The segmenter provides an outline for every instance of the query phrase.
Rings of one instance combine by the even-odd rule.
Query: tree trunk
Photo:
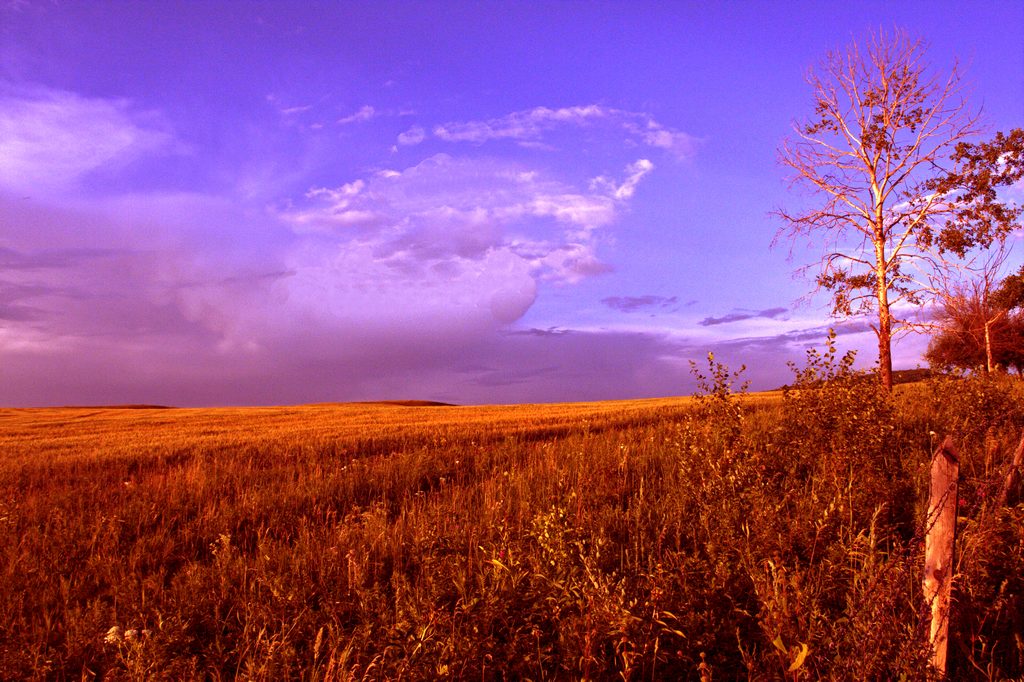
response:
[[[891,392],[893,388],[892,361],[891,352],[891,319],[888,300],[888,282],[884,246],[880,230],[878,230],[875,244],[877,288],[876,292],[878,305],[879,323],[877,331],[879,354],[879,363],[880,379],[883,386],[887,391]]]
[[[993,356],[992,352],[990,328],[992,321],[985,321],[985,338],[986,360],[986,373],[991,374],[993,370]]]
[[[986,373],[991,374],[995,368],[995,364],[993,359],[993,355],[991,339],[991,325],[998,321],[1005,313],[1005,311],[1001,311],[992,318],[985,321],[985,338],[986,360]]]
[[[878,337],[879,355],[880,379],[883,386],[886,390],[891,392],[893,388],[893,377],[891,347],[891,327],[887,310],[880,313]]]

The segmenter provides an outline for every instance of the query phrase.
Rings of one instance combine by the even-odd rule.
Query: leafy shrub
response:
[[[713,353],[707,354],[708,374],[703,374],[694,361],[690,361],[691,373],[696,379],[697,389],[694,395],[699,409],[694,416],[713,428],[714,432],[720,435],[723,444],[727,449],[733,446],[742,432],[744,410],[740,397],[745,394],[749,386],[749,381],[741,381],[741,375],[747,368],[742,365],[738,371],[733,372],[724,364],[715,360]]]

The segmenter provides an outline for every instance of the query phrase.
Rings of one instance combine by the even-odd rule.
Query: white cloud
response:
[[[614,222],[617,210],[613,199],[602,192],[581,192],[559,181],[544,177],[538,171],[525,169],[517,164],[495,160],[458,159],[445,154],[437,154],[403,171],[385,170],[343,185],[335,189],[317,188],[310,190],[305,197],[318,203],[299,209],[287,207],[277,212],[287,222],[310,223],[316,215],[321,215],[328,224],[339,211],[358,209],[387,215],[396,223],[414,215],[425,215],[442,210],[461,215],[486,215],[488,219],[506,225],[531,218],[552,218],[557,222],[589,231]],[[647,170],[637,172],[625,183],[634,185]]]
[[[640,180],[653,170],[654,164],[646,159],[639,159],[625,169],[629,174],[626,179],[616,190],[614,194],[615,198],[619,200],[631,199]]]
[[[360,193],[365,186],[365,181],[358,179],[350,183],[345,184],[336,189],[320,188],[313,188],[306,193],[307,198],[323,198],[335,203],[344,202],[350,198]]]
[[[624,201],[632,198],[640,181],[655,168],[653,163],[646,159],[640,159],[626,167],[627,178],[618,186],[613,180],[604,176],[599,176],[590,181],[590,186],[592,190],[604,192],[619,201]]]
[[[302,260],[330,258],[333,265],[318,265],[301,280],[308,287],[328,272],[345,272],[344,281],[371,283],[377,291],[415,290],[419,299],[427,289],[458,308],[460,299],[473,302],[463,309],[489,309],[502,324],[513,319],[520,300],[524,313],[536,294],[536,280],[573,283],[611,269],[599,258],[597,232],[615,223],[622,203],[632,195],[632,188],[654,165],[642,160],[627,166],[628,179],[610,192],[581,190],[518,164],[490,159],[467,159],[438,154],[402,171],[381,171],[331,189],[312,189],[301,204],[281,207],[275,213],[299,235],[315,233],[323,236]],[[338,285],[332,281],[319,285],[331,290]],[[306,266],[291,264],[301,273]]]
[[[364,105],[356,112],[348,116],[338,119],[338,123],[343,125],[371,120],[377,115],[375,108],[369,105]]]
[[[0,96],[0,184],[22,191],[64,187],[75,183],[89,172],[126,163],[142,155],[169,147],[171,136],[163,130],[155,114],[134,111],[128,100],[89,98],[61,90],[33,89]]]
[[[327,212],[318,210],[294,211],[288,214],[288,219],[298,233],[323,233],[330,232],[337,228],[368,227],[375,227],[380,221],[382,217],[370,210],[353,210],[337,207]]]
[[[412,126],[410,129],[400,134],[397,139],[397,144],[404,146],[415,146],[422,142],[426,136],[426,131],[420,126]]]
[[[486,121],[473,121],[461,123],[451,123],[435,126],[434,135],[446,141],[462,141],[480,143],[494,139],[510,138],[520,140],[527,140],[539,137],[542,132],[560,124],[583,125],[587,120],[606,117],[610,111],[596,105],[554,109],[539,107],[527,111],[515,112],[503,117]]]
[[[513,322],[524,314],[536,298],[536,285],[529,264],[502,247],[487,249],[478,257],[463,257],[453,253],[443,257],[423,258],[409,250],[382,251],[380,242],[358,240],[331,248],[312,242],[303,244],[291,252],[285,265],[296,274],[279,284],[286,295],[291,314],[318,320],[317,326],[358,328],[385,333],[392,329],[406,335],[412,329],[483,329]]]
[[[696,140],[685,133],[669,130],[655,125],[643,133],[643,142],[649,146],[664,149],[670,152],[678,158],[688,158],[694,155]]]
[[[589,277],[606,273],[612,270],[611,266],[601,261],[596,254],[594,244],[587,244],[574,243],[560,246],[532,261],[535,270],[539,271],[542,279],[574,284]]]
[[[564,193],[566,194],[542,194],[535,197],[528,205],[528,213],[537,216],[550,216],[563,223],[567,223],[576,227],[578,231],[586,233],[609,224],[616,218],[615,205],[606,197],[600,196]]]
[[[497,118],[480,121],[452,122],[434,127],[433,134],[440,139],[450,142],[467,142],[479,144],[494,140],[509,139],[525,146],[544,148],[550,147],[540,139],[548,132],[560,126],[582,127],[603,124],[625,131],[635,143],[665,150],[680,158],[688,158],[694,154],[696,140],[688,134],[664,126],[646,114],[596,105],[587,105],[554,109],[542,107],[516,112]]]

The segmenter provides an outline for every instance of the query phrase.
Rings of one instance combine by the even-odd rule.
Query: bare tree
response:
[[[936,333],[932,338],[925,356],[933,366],[972,369],[982,367],[986,373],[992,373],[999,366],[1014,366],[1019,371],[1024,349],[1021,345],[1021,334],[1024,321],[1020,310],[1024,305],[1024,267],[1017,273],[1000,280],[1000,272],[1009,254],[1005,248],[1000,248],[987,255],[979,267],[945,271],[936,290],[939,303],[935,320]],[[966,276],[954,273],[967,272]]]
[[[939,302],[936,318],[939,333],[933,337],[926,356],[932,364],[972,367],[984,366],[986,374],[993,372],[995,367],[994,337],[998,337],[998,343],[1002,345],[1009,308],[1000,304],[998,293],[1000,271],[1008,255],[1006,248],[1000,248],[983,260],[980,268],[965,268],[968,277],[957,276],[959,269],[944,270],[932,275],[939,280],[933,288]],[[1005,322],[997,328],[999,322]]]
[[[912,328],[913,321],[906,312],[928,300],[928,273],[942,267],[950,255],[962,257],[971,249],[1004,238],[1017,215],[980,187],[980,194],[970,198],[970,182],[978,182],[970,167],[971,147],[965,142],[980,132],[979,113],[968,107],[961,75],[955,65],[948,75],[939,75],[925,62],[925,46],[899,29],[890,35],[880,31],[862,45],[855,43],[843,51],[833,51],[806,77],[813,93],[813,116],[794,125],[794,134],[779,147],[780,161],[792,171],[792,185],[811,190],[808,203],[774,212],[785,222],[775,239],[819,241],[824,251],[820,261],[805,268],[814,271],[817,287],[832,293],[832,315],[843,316],[878,313],[872,327],[877,335],[881,382],[892,389],[891,342],[896,333]],[[968,204],[976,215],[965,213]]]

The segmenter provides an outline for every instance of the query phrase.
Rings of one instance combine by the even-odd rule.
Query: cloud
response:
[[[99,249],[50,249],[29,253],[20,252],[9,248],[0,247],[0,271],[7,272],[22,270],[40,270],[71,267],[88,259],[101,257],[109,255],[110,251]]]
[[[805,347],[809,342],[815,345],[823,343],[832,329],[838,337],[856,335],[872,331],[871,324],[863,320],[846,320],[824,325],[817,325],[789,330],[773,335],[750,337],[744,337],[728,340],[727,344],[732,347],[752,348],[772,348],[801,346]]]
[[[0,319],[9,322],[27,322],[39,319],[45,315],[45,311],[31,303],[32,300],[46,295],[50,292],[48,287],[35,284],[18,284],[0,280]]]
[[[426,136],[426,131],[420,126],[412,126],[410,129],[400,134],[397,139],[397,144],[404,146],[415,146],[422,142]]]
[[[683,159],[692,157],[696,150],[696,139],[685,133],[664,128],[650,120],[646,130],[641,133],[641,137],[646,145],[667,150],[677,157]]]
[[[291,233],[222,200],[196,195],[134,195],[90,201],[72,208],[54,208],[38,201],[24,201],[0,193],[0,213],[11,217],[12,229],[4,233],[0,261],[0,290],[19,294],[17,304],[31,306],[38,314],[25,324],[6,326],[5,342],[21,346],[30,338],[55,349],[78,346],[90,339],[107,338],[127,346],[183,343],[183,338],[207,345],[208,352],[219,353],[218,348],[243,345],[259,337],[266,311],[273,307],[271,291],[275,282],[289,276],[280,259],[280,249]]]
[[[535,301],[537,294],[537,287],[535,282],[531,279],[522,278],[518,283],[497,290],[490,296],[490,310],[494,319],[498,322],[504,324],[509,324],[521,318]]]
[[[390,271],[455,273],[474,270],[484,259],[501,254],[521,265],[535,278],[571,282],[610,271],[597,254],[596,232],[613,224],[620,214],[620,203],[600,190],[583,191],[520,164],[492,159],[470,159],[438,154],[402,171],[380,171],[333,188],[315,188],[306,194],[307,202],[280,207],[276,214],[299,234],[329,234],[347,249],[354,249]],[[627,183],[634,185],[650,168],[633,163]]]
[[[602,182],[571,181],[551,169],[493,156],[435,154],[403,168],[373,168],[275,203],[263,212],[247,198],[156,191],[82,199],[62,204],[59,199],[27,199],[0,187],[0,211],[9,221],[0,244],[0,353],[18,369],[0,376],[0,395],[16,403],[46,402],[44,393],[63,396],[56,402],[123,402],[150,395],[145,402],[190,403],[310,400],[404,393],[402,377],[409,376],[411,389],[439,391],[454,378],[463,396],[499,399],[498,386],[529,388],[501,371],[503,332],[527,315],[548,282],[566,286],[611,271],[600,250],[654,165],[644,158],[627,162],[619,178],[601,176]],[[159,147],[145,144],[146,120],[125,103],[92,103],[79,109],[101,111],[140,138],[79,162],[66,177],[77,178]],[[451,362],[476,354],[491,375],[452,374]],[[549,111],[535,120],[565,121],[599,115],[599,111]],[[561,382],[565,377],[554,360],[528,370]],[[420,135],[414,126],[402,140],[410,143]],[[59,101],[79,104],[87,100],[70,96]],[[250,377],[265,374],[266,384]]]
[[[721,317],[708,317],[700,321],[698,324],[705,327],[733,323],[758,318],[775,319],[789,310],[783,307],[777,307],[758,311],[742,311],[728,314]]]
[[[613,196],[619,200],[625,200],[632,197],[640,180],[652,171],[654,166],[648,159],[639,159],[627,168],[628,176],[624,182],[616,189]]]
[[[532,328],[521,330],[510,330],[505,332],[505,334],[514,336],[517,335],[540,336],[556,336],[568,333],[570,333],[570,330],[557,327],[550,327],[546,329]]]
[[[315,326],[307,333],[279,339],[248,352],[211,353],[199,336],[182,336],[172,345],[112,343],[104,337],[84,337],[62,347],[5,347],[5,372],[0,376],[1,404],[20,405],[45,404],[151,402],[174,405],[267,404],[418,397],[461,403],[591,400],[687,393],[692,385],[685,367],[669,359],[677,350],[675,342],[656,335],[567,331],[563,334],[473,335],[437,334],[428,328],[418,334],[366,336],[353,329],[326,334]]]
[[[0,402],[9,405],[140,402],[185,405],[260,403],[268,404],[409,397],[471,403],[606,399],[688,394],[694,387],[687,360],[703,358],[709,349],[734,368],[745,362],[755,388],[772,388],[790,380],[783,361],[799,361],[807,345],[822,343],[828,328],[810,325],[769,335],[730,339],[698,338],[687,332],[512,328],[539,295],[536,258],[564,259],[564,268],[587,252],[533,238],[531,251],[517,254],[506,223],[495,228],[486,217],[519,192],[509,193],[478,216],[467,209],[435,222],[426,208],[420,221],[402,220],[356,235],[291,232],[268,215],[260,224],[243,221],[238,209],[214,199],[194,196],[132,197],[92,207],[89,212],[42,211],[0,194],[0,209],[33,227],[7,234],[0,255],[0,342],[5,371],[0,374]],[[437,176],[456,171],[455,164],[402,170],[393,191],[395,203],[421,207]],[[311,203],[348,200],[381,191],[372,175],[307,199]],[[623,310],[649,310],[674,305],[674,296],[609,297],[605,304]],[[533,188],[549,186],[542,174],[522,177],[520,169],[487,164],[493,174],[516,178]],[[842,338],[857,340],[869,327],[862,320],[834,325]],[[456,205],[461,191],[451,186],[443,196]],[[88,224],[87,247],[78,229]]]
[[[616,184],[612,179],[603,176],[599,176],[590,181],[590,189],[601,191],[621,202],[632,198],[640,181],[655,168],[653,163],[646,159],[640,159],[626,167],[627,178],[620,184]]]
[[[41,88],[0,89],[0,185],[23,192],[64,187],[74,184],[93,171],[120,167],[143,155],[168,149],[172,139],[155,113],[137,111],[128,100],[84,97],[67,91]]]
[[[407,169],[360,178],[335,189],[317,189],[307,193],[308,205],[280,210],[279,215],[300,237],[285,266],[297,274],[282,286],[291,305],[327,324],[342,318],[372,328],[384,312],[401,318],[411,329],[464,324],[478,330],[509,324],[521,318],[536,300],[538,280],[573,282],[607,271],[588,235],[614,218],[614,208],[606,206],[607,199],[573,194],[562,184],[508,163],[460,159],[439,155]],[[347,222],[353,216],[366,217],[358,226]]]
[[[676,296],[668,297],[653,295],[644,295],[642,296],[615,296],[602,299],[602,303],[615,310],[628,313],[651,309],[666,309],[675,305],[679,299]]]
[[[364,105],[359,110],[348,116],[338,119],[337,123],[343,125],[368,121],[374,118],[377,114],[375,108],[369,105]]]
[[[603,251],[654,163],[634,155],[636,144],[621,142],[623,126],[613,121],[608,129],[621,151],[618,178],[589,168],[569,179],[558,164],[540,165],[462,150],[463,155],[436,154],[396,168],[370,167],[265,206],[247,195],[223,196],[158,191],[60,199],[60,195],[24,198],[14,187],[0,188],[0,212],[8,222],[0,241],[0,349],[6,369],[0,376],[0,395],[12,404],[67,402],[154,402],[176,404],[301,401],[446,394],[467,402],[621,396],[623,386],[643,394],[643,377],[662,377],[672,342],[623,333],[610,336],[563,329],[509,336],[550,284],[568,286],[613,270]],[[121,143],[110,142],[66,160],[65,186],[173,144],[157,116],[137,111],[128,102],[96,100],[48,91],[31,102],[58,101],[68,120],[88,119],[96,125],[68,125],[80,132],[128,131]],[[526,120],[540,131],[559,126],[606,125],[613,110],[585,107],[534,110]],[[613,373],[614,354],[632,342],[650,350],[650,355],[625,362]],[[427,138],[427,130],[413,125],[397,141],[411,147]],[[47,131],[56,126],[17,118],[16,130]],[[607,368],[607,377],[583,379],[587,363]],[[366,107],[345,119],[352,123],[381,115]]]
[[[506,116],[485,121],[453,122],[436,126],[433,131],[435,136],[445,141],[482,143],[490,140],[501,139],[528,140],[539,138],[543,132],[559,125],[581,125],[593,119],[606,117],[610,111],[596,105],[590,105],[555,109],[539,107],[530,110],[511,113]]]
[[[521,144],[535,147],[544,144],[541,140],[549,131],[566,126],[581,128],[604,125],[623,131],[635,143],[668,151],[678,158],[689,158],[695,153],[696,139],[685,133],[664,126],[646,114],[621,110],[593,104],[555,109],[541,107],[512,113],[501,117],[480,121],[451,122],[435,126],[432,131],[436,138],[450,142],[465,142],[479,144],[495,140],[511,140]]]

